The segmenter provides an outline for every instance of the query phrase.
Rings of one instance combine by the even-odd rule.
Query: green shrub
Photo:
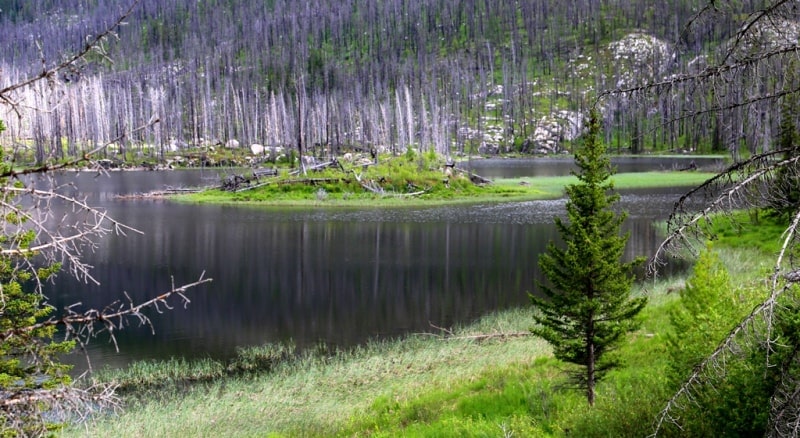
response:
[[[684,289],[680,291],[680,305],[672,309],[669,314],[673,330],[667,337],[671,360],[670,364],[671,376],[675,382],[682,382],[697,364],[710,354],[732,327],[735,314],[742,303],[737,303],[732,294],[729,274],[720,261],[719,256],[708,247],[699,257],[688,280]]]

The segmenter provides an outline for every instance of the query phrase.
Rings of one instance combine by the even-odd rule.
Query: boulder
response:
[[[675,64],[677,57],[677,53],[674,47],[668,42],[644,33],[635,32],[627,35],[621,39],[610,43],[608,47],[612,60],[617,69],[617,81],[615,85],[618,88],[628,88],[644,82],[662,78]]]
[[[240,146],[240,144],[238,140],[234,139],[230,139],[225,143],[225,147],[229,149],[238,149]]]
[[[264,146],[260,144],[253,144],[250,146],[250,150],[253,155],[260,155],[264,154],[265,150]]]
[[[575,140],[581,135],[584,129],[585,118],[582,113],[573,111],[561,110],[553,113],[540,119],[532,135],[523,145],[523,151],[540,154],[551,154],[560,152],[560,146],[562,142]]]

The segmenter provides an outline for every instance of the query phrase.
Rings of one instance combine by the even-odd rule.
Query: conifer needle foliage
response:
[[[531,329],[534,334],[543,338],[551,344],[558,359],[581,366],[581,370],[574,374],[579,387],[585,391],[589,405],[594,405],[596,383],[613,364],[606,355],[629,332],[636,329],[635,317],[647,303],[645,298],[630,298],[630,291],[634,279],[632,268],[642,261],[621,262],[628,235],[620,235],[620,228],[626,214],[617,214],[611,208],[620,195],[613,193],[612,170],[603,144],[599,141],[600,127],[597,114],[593,111],[588,125],[589,131],[584,142],[575,155],[578,183],[567,186],[567,222],[556,218],[556,224],[564,243],[563,247],[550,242],[546,252],[540,257],[539,264],[549,283],[539,285],[546,298],[530,297],[537,310],[535,318],[537,325]]]

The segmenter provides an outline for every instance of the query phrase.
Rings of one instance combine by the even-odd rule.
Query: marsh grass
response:
[[[530,336],[506,340],[477,341],[467,337],[475,333],[525,331],[533,321],[527,311],[514,310],[487,317],[473,325],[452,330],[454,339],[447,340],[432,334],[413,335],[398,341],[373,342],[361,347],[328,355],[313,352],[293,355],[265,370],[252,373],[242,373],[197,384],[166,385],[158,392],[149,391],[148,398],[129,396],[127,409],[123,415],[99,419],[88,430],[77,428],[67,431],[67,435],[120,436],[262,436],[273,432],[294,435],[333,435],[342,429],[355,412],[366,411],[374,400],[384,396],[401,403],[434,388],[447,389],[457,382],[469,380],[485,371],[508,364],[526,363],[534,357],[547,355],[548,347],[541,341]],[[212,374],[221,372],[219,365],[194,367],[189,362],[172,362],[164,363],[166,370],[161,370],[152,362],[142,369],[151,381],[163,377],[185,382],[181,376],[193,376],[198,368]],[[103,376],[125,385],[143,381],[142,372],[123,372]]]

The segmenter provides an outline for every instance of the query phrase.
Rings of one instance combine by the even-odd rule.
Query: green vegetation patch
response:
[[[745,211],[738,211],[730,214],[716,215],[710,223],[704,221],[703,225],[713,240],[731,248],[754,249],[769,254],[775,254],[779,251],[782,244],[782,236],[787,226],[786,221],[777,215],[765,210],[753,209]]]
[[[559,198],[563,196],[564,186],[576,182],[575,176],[521,178],[488,180],[445,166],[443,160],[434,154],[407,154],[396,157],[380,157],[379,164],[366,166],[350,164],[307,171],[305,175],[296,172],[291,174],[283,169],[278,177],[251,179],[234,191],[213,189],[194,194],[176,196],[175,199],[188,202],[227,204],[243,203],[248,204],[317,207],[380,207],[496,202]],[[702,172],[648,172],[616,175],[612,178],[617,189],[687,186],[697,185],[715,174]]]

